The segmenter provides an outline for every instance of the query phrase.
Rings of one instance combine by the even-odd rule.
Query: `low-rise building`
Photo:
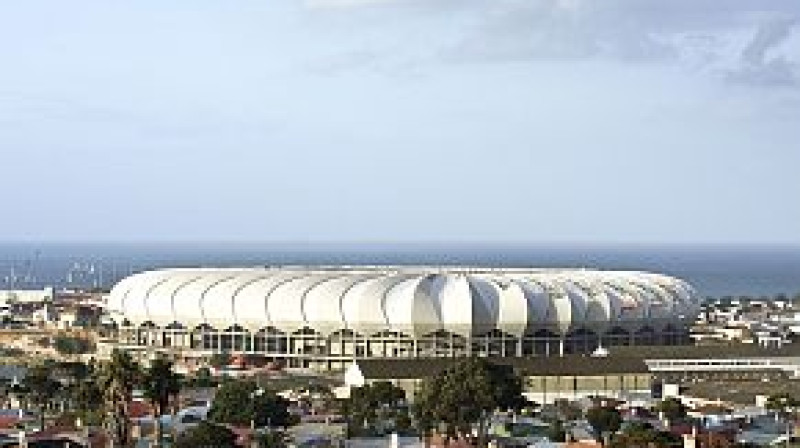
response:
[[[618,357],[611,358],[579,356],[566,356],[559,358],[491,358],[490,362],[512,366],[523,379],[523,394],[530,400],[540,403],[551,403],[560,399],[577,399],[593,396],[622,397],[640,393],[649,393],[653,385],[653,379],[643,359]],[[434,359],[402,359],[390,360],[364,359],[354,361],[344,374],[345,385],[349,387],[358,387],[380,381],[388,381],[405,390],[410,402],[418,391],[423,379],[433,376],[457,362],[456,360]]]

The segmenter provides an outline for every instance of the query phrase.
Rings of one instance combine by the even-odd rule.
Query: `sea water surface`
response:
[[[775,296],[779,294],[794,296],[800,293],[800,246],[702,246],[628,245],[565,245],[497,244],[416,243],[412,244],[306,243],[238,243],[0,243],[0,289],[35,288],[44,286],[67,287],[109,287],[126,275],[149,269],[168,267],[283,265],[467,265],[495,267],[591,268],[654,271],[683,278],[695,286],[702,296]]]

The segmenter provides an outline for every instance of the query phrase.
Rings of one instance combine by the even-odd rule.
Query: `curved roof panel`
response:
[[[464,336],[477,335],[496,330],[512,335],[533,334],[543,328],[563,334],[581,328],[601,332],[613,325],[634,329],[648,325],[648,320],[678,324],[692,320],[699,307],[695,290],[681,279],[644,272],[541,269],[500,269],[469,267],[409,267],[405,266],[315,267],[288,266],[271,268],[211,269],[170,269],[144,272],[122,279],[109,294],[108,309],[116,319],[138,325],[149,322],[162,327],[176,322],[190,328],[206,323],[219,330],[235,326],[256,330],[271,327],[283,332],[291,332],[306,327],[325,335],[347,329],[366,334],[389,330],[413,337],[422,337],[435,331],[445,331]]]

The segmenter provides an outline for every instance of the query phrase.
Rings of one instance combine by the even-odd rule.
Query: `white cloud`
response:
[[[800,83],[800,70],[797,62],[791,59],[785,54],[775,54],[777,48],[791,37],[798,22],[795,17],[782,17],[765,23],[757,29],[753,37],[741,53],[740,65],[729,72],[729,80],[757,85],[778,86],[792,86]]]
[[[304,0],[304,6],[311,9],[347,8],[353,8],[398,3],[398,0]]]
[[[347,70],[350,63],[355,68],[396,66],[400,57],[404,66],[442,62],[470,63],[521,62],[572,60],[602,60],[626,63],[657,62],[676,66],[690,72],[741,83],[775,86],[794,85],[798,80],[798,50],[800,42],[788,43],[800,13],[800,2],[764,2],[749,0],[730,0],[722,10],[717,0],[677,0],[666,2],[658,0],[475,0],[457,2],[446,0],[306,0],[307,5],[318,8],[350,8],[391,6],[368,16],[353,15],[352,32],[356,34],[372,28],[373,35],[365,36],[362,45],[345,46],[339,54],[329,54],[328,60],[312,62],[309,66],[333,67],[336,71]],[[391,27],[385,33],[405,38],[383,46],[374,38],[374,24],[386,18],[381,26]],[[780,52],[778,47],[797,47]]]

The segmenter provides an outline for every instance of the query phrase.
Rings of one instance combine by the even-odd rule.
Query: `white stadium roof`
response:
[[[664,275],[642,272],[550,269],[489,269],[465,267],[346,267],[310,267],[290,266],[263,268],[221,268],[173,269],[146,271],[123,279],[111,291],[108,307],[117,320],[132,325],[152,324],[161,327],[176,325],[189,328],[205,325],[221,330],[237,326],[253,331],[269,328],[283,332],[311,329],[325,336],[342,329],[364,334],[394,331],[417,337],[442,330],[465,336],[477,335],[494,330],[517,336],[544,329],[559,334],[581,329],[604,331],[617,327],[630,331],[646,327],[657,328],[685,323],[693,318],[699,307],[694,289],[684,281]]]

